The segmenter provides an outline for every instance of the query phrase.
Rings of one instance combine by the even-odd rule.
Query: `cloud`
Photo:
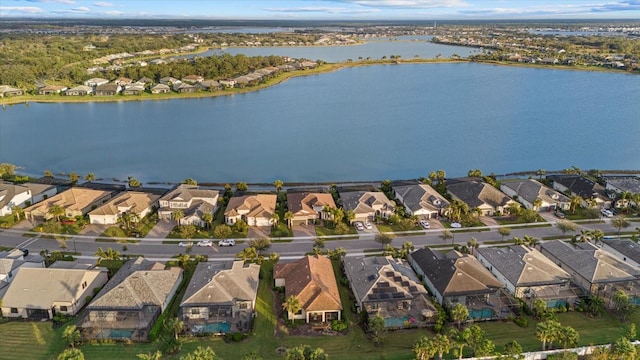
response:
[[[72,5],[70,4],[75,4],[75,0],[24,0],[28,2],[47,3],[58,3],[67,4]]]
[[[463,0],[326,0],[329,1],[347,3],[366,7],[381,8],[412,9],[435,8],[443,8],[464,7],[471,6]]]
[[[103,13],[106,15],[115,16],[124,15],[125,13],[121,11],[114,10],[110,10]]]
[[[278,8],[264,8],[263,10],[270,12],[291,13],[312,13],[339,14],[358,14],[380,12],[376,9],[350,9],[339,7],[322,7],[308,6],[306,7]]]
[[[12,6],[0,6],[0,15],[19,14],[34,14],[41,13],[44,11],[40,8],[38,7],[34,7],[26,6],[28,7]]]
[[[91,12],[91,9],[85,6],[81,6],[76,8],[64,10],[51,10],[52,13],[63,14],[87,14]]]
[[[111,7],[116,6],[113,4],[108,2],[101,1],[93,3],[94,6],[101,7]]]

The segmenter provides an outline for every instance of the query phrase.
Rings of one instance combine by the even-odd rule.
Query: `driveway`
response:
[[[34,222],[25,219],[16,224],[11,228],[14,230],[21,230],[28,231],[32,229],[37,225],[39,225],[42,223],[38,222]]]
[[[307,225],[301,224],[299,225],[294,225],[292,229],[293,231],[294,237],[310,237],[312,238],[316,236],[315,227],[315,225]]]
[[[271,227],[269,226],[262,227],[254,226],[249,226],[247,237],[248,238],[261,238],[270,237]]]
[[[149,232],[144,238],[166,238],[171,231],[176,225],[174,221],[170,220],[159,220],[153,228]]]
[[[488,216],[480,216],[479,220],[487,226],[499,226],[498,222],[494,219]]]
[[[97,237],[103,233],[110,225],[87,224],[80,232],[81,235],[93,236]]]

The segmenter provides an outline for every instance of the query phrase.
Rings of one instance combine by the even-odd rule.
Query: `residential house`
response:
[[[114,83],[107,83],[109,84],[105,84],[96,86],[95,91],[95,95],[100,96],[113,96],[119,93],[121,93],[120,92],[122,88],[118,85]]]
[[[102,287],[108,280],[107,269],[86,270],[82,269],[66,269],[21,267],[17,272],[2,300],[2,310],[3,316],[13,318],[19,317],[37,320],[52,319],[55,314],[74,315],[86,304],[87,297],[93,294],[94,289]]]
[[[244,220],[249,226],[271,226],[273,223],[272,216],[275,212],[277,196],[270,194],[258,194],[254,195],[247,195],[231,197],[224,213],[226,224],[231,225],[235,224],[240,219]]]
[[[0,181],[0,216],[4,216],[12,214],[12,208],[15,206],[20,207],[24,207],[32,198],[31,190],[29,188],[22,185],[18,185],[8,182]]]
[[[194,84],[200,82],[204,80],[204,77],[197,75],[192,74],[184,77],[180,80],[183,82],[188,83],[193,85]]]
[[[233,88],[235,85],[236,84],[234,80],[226,80],[222,79],[224,80],[219,80],[219,83],[226,88]]]
[[[199,88],[195,86],[188,83],[178,82],[180,83],[174,83],[173,86],[173,90],[179,93],[187,93],[196,92]]]
[[[636,176],[610,176],[605,179],[606,182],[605,189],[611,193],[615,194],[618,198],[622,193],[635,194],[640,194],[640,177]],[[632,199],[627,199],[623,200],[621,199],[616,202],[616,206],[622,208],[627,207],[630,205],[638,206],[640,204],[636,204]],[[629,203],[623,203],[627,201]]]
[[[256,264],[246,264],[242,261],[226,261],[222,262],[203,262],[199,263],[186,290],[180,306],[180,317],[185,323],[186,328],[192,333],[204,333],[245,332],[250,330],[256,302],[259,280],[260,266]]]
[[[172,219],[173,212],[177,210],[182,211],[183,218],[178,222],[183,225],[195,225],[203,227],[205,223],[202,217],[205,213],[213,214],[217,207],[219,191],[191,185],[182,184],[177,187],[160,198],[158,214],[160,219]]]
[[[11,86],[5,85],[0,85],[0,97],[5,97],[20,96],[24,94],[24,91],[20,89]]]
[[[103,85],[109,83],[109,80],[101,78],[92,78],[90,79],[85,81],[84,84],[85,86],[89,86],[90,87],[95,88],[98,86]]]
[[[522,203],[525,208],[540,211],[568,210],[570,206],[570,199],[557,191],[545,186],[536,180],[532,179],[514,179],[512,180],[505,180],[501,182],[500,189],[506,194]],[[540,198],[540,205],[536,207],[534,204]]]
[[[288,319],[303,319],[307,322],[330,322],[334,320],[341,320],[341,313],[343,309],[335,276],[330,259],[319,255],[312,256],[308,255],[294,262],[284,264],[280,263],[276,264],[274,271],[275,286],[285,288],[285,300],[294,295],[299,301],[302,309],[297,313],[288,312]]]
[[[429,219],[434,219],[445,214],[445,209],[449,206],[449,202],[435,190],[431,186],[424,184],[409,185],[393,186],[394,195],[404,207],[407,214]]]
[[[25,215],[27,219],[38,220],[47,220],[53,217],[49,212],[52,206],[58,205],[65,209],[64,217],[73,218],[77,216],[83,216],[101,204],[107,201],[111,198],[111,192],[105,191],[95,190],[77,187],[73,187],[44,200],[36,204],[30,206],[25,209]]]
[[[85,96],[93,93],[93,88],[89,86],[84,85],[80,85],[69,89],[64,92],[65,95],[70,96]]]
[[[290,224],[299,224],[303,223],[306,225],[310,222],[315,223],[316,219],[327,220],[331,220],[332,216],[328,209],[337,209],[332,195],[328,193],[291,192],[287,192],[287,204],[288,208],[294,216]]]
[[[395,210],[395,203],[387,198],[385,194],[381,192],[361,191],[353,191],[349,192],[340,192],[340,197],[343,208],[347,211],[353,211],[355,215],[354,221],[362,221],[367,222],[374,221],[378,217],[387,218],[393,214]]]
[[[43,257],[35,254],[30,254],[26,251],[22,249],[14,249],[6,251],[0,251],[0,301],[8,289],[10,284],[14,278],[19,268],[23,267],[26,268],[44,268],[45,266]]]
[[[466,203],[470,209],[477,208],[481,211],[482,215],[488,216],[492,216],[496,213],[504,213],[509,204],[515,202],[502,192],[489,184],[480,181],[468,179],[458,181],[454,180],[448,180],[447,191],[453,198]]]
[[[136,82],[138,83],[145,84],[145,86],[153,84],[155,81],[153,79],[146,77],[142,77]]]
[[[175,78],[168,76],[160,79],[160,84],[163,84],[171,86],[174,84],[182,82],[181,81]]]
[[[119,271],[115,274],[87,307],[84,318],[77,325],[85,339],[122,339],[140,341],[148,340],[149,331],[159,316],[167,307],[174,296],[182,280],[183,273],[182,269],[175,267],[165,269],[165,265],[159,262],[152,262],[140,257],[134,260],[127,261]]]
[[[133,80],[129,78],[122,77],[115,80],[114,83],[122,87],[126,87],[125,86],[133,83]]]
[[[122,90],[122,95],[139,95],[143,93],[144,91],[144,84],[139,84],[133,83],[135,84],[129,84],[124,86],[124,90]]]
[[[547,179],[553,182],[553,189],[560,191],[570,196],[580,196],[582,199],[582,206],[585,207],[590,206],[585,199],[590,199],[594,202],[596,206],[608,208],[611,206],[611,199],[606,194],[605,188],[601,185],[592,180],[580,175],[548,175]]]
[[[89,213],[90,224],[116,224],[121,217],[126,214],[134,216],[135,221],[143,218],[152,211],[157,204],[160,197],[161,196],[143,192],[131,191],[127,191],[121,193],[103,205],[94,210]]]
[[[640,269],[640,244],[637,243],[629,239],[607,239],[602,242],[603,245],[602,248],[637,269]]]
[[[365,311],[369,318],[379,315],[385,320],[385,327],[405,327],[426,326],[434,321],[437,316],[437,310],[429,298],[429,294],[409,265],[404,260],[380,256],[370,257],[361,256],[357,257],[343,257],[344,270],[356,300],[357,312]]]
[[[48,85],[42,87],[38,89],[38,95],[54,95],[59,94],[66,91],[68,88],[64,86],[54,85]]]
[[[509,316],[513,303],[502,292],[505,286],[492,275],[474,256],[453,250],[446,254],[430,248],[423,248],[411,253],[408,257],[409,262],[418,275],[420,275],[428,288],[440,304],[446,307],[450,307],[458,303],[465,305],[469,312],[469,318],[475,320],[503,318]]]
[[[557,240],[540,243],[541,252],[569,273],[578,285],[591,295],[602,297],[609,308],[614,307],[613,294],[619,290],[625,292],[633,302],[640,304],[640,270],[609,252],[590,243],[578,243],[574,245]]]
[[[550,260],[535,249],[520,245],[514,245],[505,248],[491,247],[485,247],[477,249],[477,259],[482,264],[504,285],[509,293],[522,300],[532,309],[536,298],[544,301],[548,308],[555,308],[574,304],[583,293],[571,283],[571,275]]]
[[[34,204],[53,196],[57,194],[58,190],[56,186],[52,185],[43,184],[27,182],[20,185],[29,189],[32,197],[28,200],[28,205]]]
[[[200,90],[207,91],[214,91],[219,90],[223,87],[222,86],[218,81],[214,80],[204,80],[194,85]]]
[[[169,93],[171,90],[169,86],[165,84],[157,84],[151,88],[151,93],[154,94]]]

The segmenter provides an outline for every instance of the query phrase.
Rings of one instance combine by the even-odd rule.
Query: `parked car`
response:
[[[454,222],[450,224],[451,228],[461,228],[462,226],[461,224],[457,222]]]
[[[566,216],[562,211],[558,210],[556,210],[554,214],[555,214],[555,216],[561,219],[564,219]]]
[[[605,208],[601,209],[601,212],[603,216],[608,217],[610,218],[614,216],[613,212],[607,209],[603,209]]]
[[[364,230],[364,226],[362,222],[355,222],[354,225],[356,229],[360,231]]]
[[[428,229],[430,228],[430,224],[427,221],[423,220],[421,221],[420,222],[420,226],[424,229]]]
[[[190,242],[183,241],[178,244],[179,247],[185,247],[192,246],[192,243]]]
[[[200,240],[202,241],[198,241],[197,246],[206,246],[210,247],[213,246],[213,241],[211,240]]]
[[[373,227],[371,223],[366,222],[365,224],[364,222],[364,227],[369,230],[373,229]]]
[[[218,246],[234,246],[235,244],[235,240],[233,239],[223,239],[218,242]]]

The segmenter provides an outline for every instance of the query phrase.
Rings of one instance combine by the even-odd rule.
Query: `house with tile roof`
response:
[[[53,205],[58,205],[65,209],[64,217],[72,218],[79,216],[83,216],[93,209],[97,207],[110,199],[112,194],[108,191],[96,190],[78,187],[73,187],[68,189],[31,206],[27,207],[24,212],[27,219],[38,220],[50,220],[53,216],[48,212]]]
[[[614,307],[613,294],[619,290],[625,292],[633,302],[640,304],[640,270],[611,253],[588,242],[573,245],[559,240],[542,242],[540,246],[542,253],[569,273],[578,285],[591,295],[602,297],[609,308]]]
[[[285,288],[285,299],[294,296],[298,299],[302,307],[299,313],[288,313],[288,319],[303,319],[307,322],[328,322],[341,319],[341,313],[343,309],[334,272],[330,259],[319,255],[312,256],[308,255],[294,262],[284,264],[280,263],[276,264],[274,271],[275,286]]]
[[[42,256],[35,254],[30,255],[30,254],[25,255],[25,251],[18,249],[14,249],[6,251],[0,251],[0,301],[8,289],[9,285],[15,277],[16,274],[19,268],[23,267],[28,268],[44,268],[45,266]]]
[[[26,203],[31,201],[32,197],[31,190],[27,187],[8,182],[0,181],[0,216],[4,216],[12,214],[12,208],[15,206],[20,207],[24,207]]]
[[[99,85],[95,87],[95,95],[98,96],[113,96],[118,94],[121,92],[122,88],[121,86],[115,83],[109,83],[105,84]]]
[[[159,200],[159,206],[158,215],[160,219],[168,220],[172,219],[172,213],[176,210],[182,211],[184,216],[179,222],[182,225],[195,225],[203,227],[205,223],[202,217],[205,213],[213,214],[216,210],[220,191],[192,185],[181,184],[163,196]]]
[[[202,262],[198,264],[180,304],[180,317],[185,323],[185,327],[192,333],[233,332],[245,332],[251,329],[251,322],[253,317],[259,282],[260,265],[245,263],[241,261],[223,261],[221,262]]]
[[[67,89],[64,93],[64,95],[69,96],[84,96],[89,95],[93,93],[93,87],[88,86],[84,85],[80,85]]]
[[[102,78],[93,78],[86,80],[84,83],[85,86],[87,86],[91,87],[95,89],[98,86],[109,83],[109,80]]]
[[[28,182],[20,185],[27,188],[31,191],[32,198],[30,200],[30,204],[34,204],[51,197],[57,194],[58,190],[57,186],[52,185]]]
[[[567,175],[561,174],[559,175],[548,175],[546,178],[551,181],[554,189],[562,192],[569,196],[579,196],[583,199],[582,204],[583,207],[589,206],[584,199],[593,199],[598,206],[607,208],[611,207],[611,200],[606,193],[605,187],[592,180],[580,175]]]
[[[310,222],[315,223],[317,219],[323,220],[324,221],[332,219],[332,216],[328,209],[335,209],[336,207],[332,194],[326,193],[292,192],[287,192],[287,204],[288,208],[294,215],[290,225],[302,223],[306,225]]]
[[[439,303],[445,307],[449,307],[457,303],[465,305],[469,311],[469,318],[474,320],[504,318],[510,315],[513,303],[502,291],[505,286],[492,275],[474,256],[453,250],[446,254],[430,248],[422,248],[410,254],[407,259],[417,274],[421,276],[427,287],[435,297]]]
[[[53,319],[55,314],[74,315],[86,304],[87,297],[93,294],[94,289],[102,287],[108,280],[107,269],[88,270],[84,269],[65,269],[20,267],[4,296],[2,300],[2,313],[4,317],[15,318],[20,317],[25,319],[48,320]]]
[[[167,93],[171,92],[171,88],[168,85],[164,84],[157,84],[150,89],[150,90],[152,94],[156,94]]]
[[[7,85],[0,85],[0,98],[5,97],[20,96],[24,94],[24,90],[20,89]]]
[[[133,215],[133,219],[140,220],[150,213],[157,204],[160,196],[145,192],[131,191],[127,191],[121,193],[103,205],[88,213],[91,224],[100,224],[109,225],[116,224],[124,214]]]
[[[540,211],[569,210],[570,204],[570,199],[561,193],[545,186],[536,180],[532,179],[511,179],[501,181],[500,189],[507,195],[517,200],[523,204],[525,208]],[[541,200],[541,205],[537,208],[533,205],[537,198]]]
[[[407,214],[416,216],[427,219],[434,219],[440,216],[444,215],[445,210],[450,203],[434,189],[430,186],[426,184],[416,184],[414,185],[409,185],[393,186],[394,195],[404,207]]]
[[[64,92],[68,89],[66,86],[56,85],[47,85],[38,89],[38,95],[54,95],[59,94]]]
[[[359,257],[342,257],[344,269],[352,291],[355,296],[358,312],[365,311],[369,317],[381,316],[385,321],[385,327],[390,328],[415,327],[422,327],[432,324],[437,316],[437,310],[431,301],[427,291],[411,267],[403,260],[390,257],[379,256],[371,257],[357,256]]]
[[[575,303],[582,294],[581,290],[572,284],[571,275],[535,249],[520,245],[514,245],[505,248],[491,247],[485,247],[477,249],[477,259],[483,265],[501,282],[505,285],[507,291],[516,297],[524,301],[532,309],[535,299],[540,299],[546,302],[548,309]]]
[[[393,214],[395,210],[395,203],[387,198],[385,194],[381,192],[365,191],[349,191],[347,192],[340,192],[340,202],[345,211],[353,211],[355,215],[354,221],[373,222],[377,216],[378,217],[387,218]]]
[[[174,296],[182,280],[183,273],[182,269],[175,267],[166,269],[163,263],[149,261],[141,257],[126,262],[120,270],[115,274],[87,307],[83,319],[77,324],[84,339],[127,339],[137,341],[148,341],[148,333],[158,317],[167,307]]]
[[[504,213],[509,204],[515,202],[505,194],[491,185],[481,181],[470,179],[466,179],[457,181],[453,179],[448,181],[447,187],[447,192],[454,198],[466,203],[470,209],[476,208],[480,209],[483,215],[492,216],[496,213]]]
[[[249,195],[235,196],[231,197],[224,213],[226,225],[232,225],[242,218],[249,226],[271,226],[273,223],[271,217],[275,211],[277,196],[270,194],[258,194],[254,195]]]

